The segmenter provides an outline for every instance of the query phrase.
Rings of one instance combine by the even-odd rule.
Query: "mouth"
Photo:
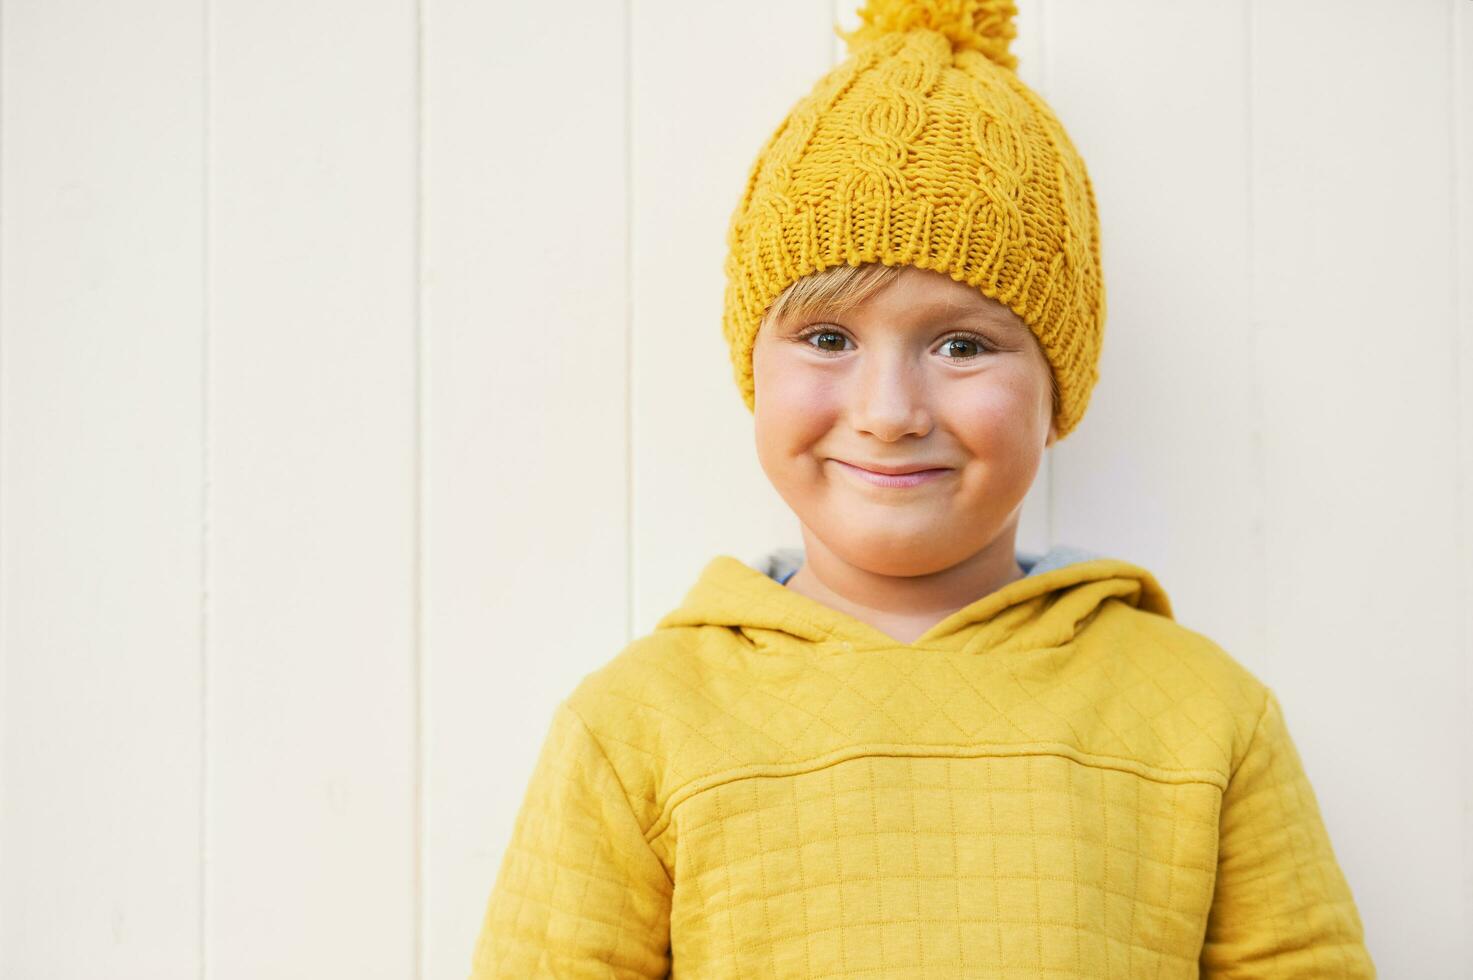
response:
[[[949,468],[940,467],[898,466],[873,469],[856,465],[834,458],[833,461],[846,471],[872,485],[893,488],[903,488],[916,486],[933,481],[953,471]]]

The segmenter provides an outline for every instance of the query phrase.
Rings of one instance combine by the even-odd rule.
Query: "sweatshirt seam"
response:
[[[1128,758],[1084,752],[1062,743],[1022,743],[1007,745],[959,745],[940,743],[918,746],[894,743],[869,743],[806,759],[783,763],[770,763],[739,769],[733,769],[687,782],[667,796],[660,815],[650,826],[646,839],[652,844],[672,828],[674,809],[707,791],[751,778],[779,778],[816,773],[856,759],[879,756],[910,758],[993,758],[1055,756],[1069,760],[1087,768],[1123,772],[1165,785],[1202,784],[1224,793],[1229,781],[1218,771],[1207,769],[1172,770],[1145,764]]]
[[[1252,750],[1267,714],[1273,694],[1271,688],[1264,686],[1264,700],[1245,747],[1242,755],[1233,766],[1228,778],[1229,786],[1233,781]]]
[[[633,806],[627,789],[617,769],[613,764],[601,742],[587,722],[569,701],[564,701],[563,705],[582,727],[612,776],[619,789],[621,797],[634,825],[639,831],[647,846],[655,839],[648,836],[648,829],[642,826]],[[674,887],[674,880],[664,863],[651,847],[651,856],[660,868],[667,881]]]

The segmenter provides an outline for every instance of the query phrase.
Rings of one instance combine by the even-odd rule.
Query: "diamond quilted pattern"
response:
[[[676,611],[582,682],[558,710],[490,899],[474,961],[475,976],[877,977],[1374,977],[1356,909],[1274,693],[1211,641],[1174,621],[1164,592],[1145,569],[1110,559],[1089,559],[1015,581],[941,621],[913,644],[900,644],[861,622],[799,595],[730,556],[717,556]]]

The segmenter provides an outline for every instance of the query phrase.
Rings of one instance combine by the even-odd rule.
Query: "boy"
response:
[[[1374,977],[1359,917],[1274,693],[1210,640],[1173,621],[1168,596],[1144,568],[1072,549],[1016,555],[1017,516],[1045,449],[1079,423],[1095,380],[1104,313],[1097,218],[1085,167],[1053,114],[1011,71],[1012,4],[995,0],[870,1],[844,61],[799,102],[761,151],[731,224],[725,332],[765,473],[801,521],[804,549],[774,553],[757,569],[724,554],[711,560],[682,603],[559,704],[487,908],[472,976]]]

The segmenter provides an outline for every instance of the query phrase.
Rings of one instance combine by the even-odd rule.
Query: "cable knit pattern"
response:
[[[1105,311],[1096,205],[1084,163],[1051,109],[1014,74],[1012,3],[960,0],[913,3],[873,0],[859,13],[865,24],[844,36],[851,54],[795,105],[759,153],[729,227],[723,331],[729,344],[735,378],[748,409],[755,410],[752,351],[762,316],[780,293],[798,278],[843,263],[907,264],[946,273],[1010,307],[1036,333],[1061,393],[1054,421],[1061,439],[1082,419],[1096,378]]]

